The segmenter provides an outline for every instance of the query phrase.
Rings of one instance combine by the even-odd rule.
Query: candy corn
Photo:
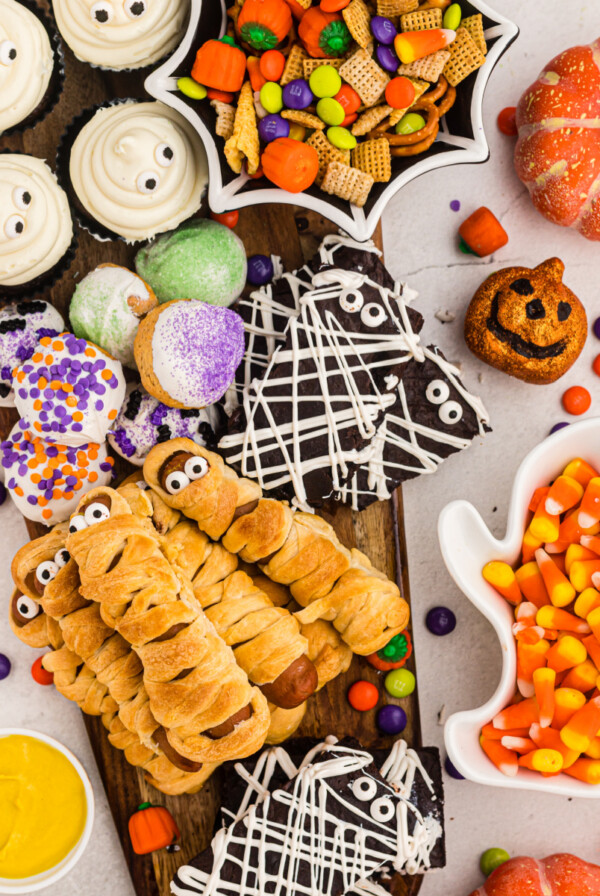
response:
[[[527,727],[501,730],[494,727],[492,723],[489,723],[482,727],[481,735],[488,740],[501,740],[504,736],[519,737],[521,738],[529,736],[529,730]]]
[[[599,642],[600,640],[600,608],[595,608],[590,612],[586,618],[588,624],[590,628],[592,633]]]
[[[591,741],[585,751],[586,756],[593,759],[600,759],[600,736],[595,736]]]
[[[578,561],[591,560],[597,559],[597,555],[591,550],[581,544],[571,544],[567,549],[565,553],[565,572],[569,575],[573,563]],[[595,538],[595,536],[582,536],[582,539],[589,538]]]
[[[549,555],[540,547],[535,553],[535,558],[543,578],[546,589],[550,598],[551,603],[555,606],[562,607],[568,605],[575,597],[575,590],[572,584],[561,571]]]
[[[522,596],[513,570],[508,563],[500,561],[491,561],[484,566],[482,573],[485,580],[500,594],[512,604],[516,604],[520,603]]]
[[[529,736],[534,743],[538,748],[552,749],[558,751],[561,755],[563,759],[563,770],[577,760],[580,754],[577,752],[569,749],[561,740],[559,731],[552,728],[543,728],[539,725],[534,723],[530,728]]]
[[[593,554],[597,556],[600,555],[600,538],[596,535],[582,535],[580,539],[580,545],[591,552]]]
[[[554,542],[559,538],[560,518],[558,514],[550,514],[546,508],[545,504],[541,501],[529,525],[528,530],[534,538],[539,539],[544,542]]]
[[[560,553],[568,548],[570,544],[579,542],[582,535],[590,535],[597,534],[600,529],[600,524],[597,523],[588,529],[583,529],[578,523],[578,510],[574,509],[566,515],[559,528],[559,539],[551,546],[548,544],[547,548],[550,553]]]
[[[456,38],[456,32],[449,29],[430,29],[397,34],[394,40],[394,47],[397,54],[403,64],[408,64],[445,48]]]
[[[493,720],[493,726],[498,729],[523,728],[528,728],[535,722],[539,722],[539,715],[536,699],[532,697],[523,700],[507,707],[495,716]]]
[[[533,682],[536,700],[538,708],[539,723],[541,727],[549,727],[552,723],[554,712],[554,693],[556,678],[556,674],[553,669],[541,667],[537,669],[533,672]]]
[[[518,758],[518,766],[540,772],[544,774],[556,774],[563,768],[563,757],[559,751],[551,749],[541,748],[530,752]]]
[[[528,506],[529,511],[535,513],[540,503],[544,502],[551,487],[547,486],[543,486],[535,489]]]
[[[570,635],[566,635],[560,638],[551,646],[546,655],[547,666],[556,672],[560,672],[573,667],[584,662],[587,657],[587,652],[585,647],[581,641]]]
[[[572,563],[569,574],[569,580],[574,589],[578,592],[582,591],[597,584],[600,585],[600,581],[594,583],[594,576],[600,575],[600,557],[593,559],[576,561]]]
[[[600,642],[594,634],[582,638],[582,642],[586,649],[589,656],[598,670],[600,671]]]
[[[552,515],[560,515],[575,506],[582,498],[584,491],[583,486],[575,479],[564,474],[556,478],[549,490],[544,504],[546,512]]]
[[[591,587],[584,590],[577,598],[574,604],[574,611],[581,618],[586,619],[590,612],[600,606],[600,592]]]
[[[544,638],[545,630],[540,626],[533,626],[527,623],[518,622],[513,624],[512,630],[514,638],[518,641],[529,644],[534,644]]]
[[[523,623],[527,625],[535,626],[538,607],[533,602],[523,601],[515,607],[515,618],[519,623]]]
[[[600,477],[593,477],[587,484],[579,507],[577,519],[579,525],[583,528],[588,528],[596,523],[600,520]]]
[[[580,758],[573,763],[570,767],[564,769],[567,774],[580,780],[586,783],[596,785],[600,783],[600,760],[584,758]]]
[[[508,749],[523,754],[536,749],[536,744],[528,737],[521,737],[506,735],[501,738],[500,744]]]
[[[529,644],[519,641],[517,643],[517,686],[520,693],[525,697],[532,697],[534,693],[533,678],[533,674],[535,670],[546,665],[546,658],[550,645],[547,640],[543,639],[534,644]]]
[[[600,697],[595,697],[574,713],[565,726],[561,728],[560,735],[563,742],[569,748],[579,752],[584,752],[596,735],[600,727]]]
[[[585,488],[591,479],[599,476],[594,468],[581,458],[576,458],[567,465],[564,470],[562,475],[567,476],[574,479],[578,482]]]
[[[555,690],[554,698],[555,702],[553,724],[556,728],[561,729],[569,720],[575,712],[585,705],[586,699],[584,694],[579,691],[572,689],[560,687]]]
[[[550,602],[544,583],[543,578],[535,561],[530,561],[518,568],[515,573],[516,580],[525,601],[532,603],[538,608]]]
[[[504,775],[513,777],[517,775],[519,766],[517,754],[503,746],[501,742],[496,740],[491,740],[481,737],[480,742],[482,748],[488,757]]]
[[[587,693],[595,687],[599,672],[592,660],[586,659],[584,662],[572,668],[562,681],[561,685],[567,688],[573,688],[583,693]]]
[[[539,609],[536,615],[536,621],[537,625],[545,629],[561,629],[564,631],[586,634],[590,634],[590,627],[587,622],[572,614],[555,606],[548,605]]]

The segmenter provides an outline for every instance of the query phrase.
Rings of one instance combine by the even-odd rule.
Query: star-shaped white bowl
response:
[[[452,762],[463,776],[474,782],[500,787],[542,791],[570,797],[600,798],[600,786],[590,785],[564,774],[546,778],[535,772],[520,768],[516,777],[507,777],[493,765],[481,748],[479,738],[482,727],[509,703],[516,691],[516,643],[512,634],[513,608],[482,578],[482,568],[490,560],[501,560],[513,565],[518,561],[532,493],[537,487],[546,485],[558,475],[572,459],[582,457],[600,470],[600,418],[591,418],[563,428],[536,446],[521,463],[514,481],[509,509],[506,534],[501,541],[493,537],[475,508],[467,501],[453,501],[441,511],[438,526],[438,534],[443,558],[452,577],[461,590],[492,624],[498,636],[502,651],[502,673],[497,689],[489,701],[479,708],[454,714],[446,722],[444,735],[448,754]]]
[[[364,208],[359,208],[346,201],[324,193],[316,186],[300,194],[292,194],[278,188],[266,186],[266,179],[254,180],[231,171],[224,157],[223,149],[224,141],[215,134],[216,115],[208,101],[194,101],[179,92],[175,83],[179,77],[189,76],[197,50],[204,41],[223,36],[227,19],[225,0],[192,0],[189,25],[183,41],[171,57],[146,79],[145,86],[149,94],[182,113],[198,132],[206,148],[209,166],[208,202],[212,211],[220,213],[262,203],[284,203],[304,206],[330,219],[355,239],[366,240],[372,235],[387,203],[404,185],[425,172],[452,164],[485,162],[490,154],[483,129],[482,116],[483,96],[488,79],[496,63],[518,34],[517,26],[491,9],[482,0],[462,0],[461,5],[464,17],[480,12],[483,16],[488,51],[485,64],[458,86],[456,103],[443,119],[438,137],[430,149],[419,156],[392,159],[392,180],[388,183],[375,183]]]

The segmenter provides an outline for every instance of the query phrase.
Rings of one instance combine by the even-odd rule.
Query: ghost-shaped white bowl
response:
[[[371,237],[387,203],[404,185],[425,172],[453,164],[485,162],[490,155],[483,128],[482,109],[485,87],[494,66],[519,33],[518,27],[503,16],[495,12],[482,0],[462,0],[461,5],[463,16],[482,13],[488,51],[485,64],[458,86],[456,103],[442,120],[439,134],[433,146],[422,155],[392,159],[392,180],[388,183],[376,183],[371,190],[366,205],[360,208],[334,196],[329,196],[314,185],[301,194],[293,194],[278,188],[266,186],[267,181],[250,179],[244,173],[237,175],[229,168],[223,152],[223,140],[215,135],[216,114],[207,101],[198,102],[183,95],[177,89],[177,79],[190,74],[197,49],[208,39],[223,36],[226,22],[226,0],[191,0],[190,22],[183,41],[170,58],[146,79],[145,87],[149,94],[183,114],[198,132],[205,145],[209,166],[209,205],[213,212],[220,213],[248,206],[269,203],[281,203],[304,206],[328,218],[354,238],[362,241]]]
[[[512,634],[513,608],[482,578],[482,568],[490,560],[501,560],[513,565],[518,561],[531,496],[536,487],[545,485],[558,475],[571,459],[581,456],[600,470],[600,418],[591,418],[563,428],[536,446],[523,460],[515,477],[509,508],[506,534],[500,541],[492,536],[475,507],[466,501],[453,501],[441,511],[438,524],[438,533],[442,554],[447,567],[456,584],[489,621],[497,633],[502,651],[502,674],[495,693],[485,704],[475,709],[454,714],[446,722],[444,735],[447,751],[451,761],[463,776],[474,782],[499,787],[541,791],[569,797],[600,798],[600,787],[587,784],[564,774],[547,778],[533,771],[521,769],[515,777],[507,777],[497,769],[482,750],[479,741],[481,728],[509,703],[516,689],[516,643]]]

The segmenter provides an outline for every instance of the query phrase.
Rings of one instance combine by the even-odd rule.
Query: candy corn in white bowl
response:
[[[465,501],[454,501],[441,510],[438,533],[443,558],[455,583],[491,623],[499,638],[502,652],[502,672],[496,691],[483,706],[451,715],[445,726],[445,741],[449,758],[463,776],[472,781],[493,786],[540,791],[571,797],[599,798],[600,760],[594,757],[599,740],[588,743],[600,704],[597,684],[588,681],[589,690],[577,699],[578,672],[593,671],[594,657],[600,662],[594,630],[600,632],[595,624],[594,579],[599,582],[600,559],[585,559],[570,574],[562,569],[564,554],[556,551],[554,543],[532,538],[530,504],[535,491],[551,484],[571,464],[569,471],[582,481],[573,485],[572,505],[560,517],[546,512],[546,493],[542,493],[538,523],[544,533],[570,516],[576,555],[595,558],[592,548],[600,545],[590,537],[600,526],[593,524],[593,493],[599,482],[589,482],[595,470],[600,474],[600,418],[592,418],[563,428],[540,443],[526,456],[515,475],[504,539],[493,538],[475,507]],[[519,664],[521,694],[517,689],[517,641],[514,633],[531,627],[524,639],[537,643],[545,658],[535,678]],[[509,568],[518,570],[525,561],[531,563],[541,589],[552,596],[540,613],[542,601],[532,605],[528,584],[522,580],[523,595]],[[571,764],[574,753],[580,756],[573,766],[579,777],[563,772],[547,775],[523,766],[532,765],[549,772],[557,751],[547,749],[553,738],[564,755],[562,766]],[[499,746],[498,732],[509,747],[519,746],[522,752],[485,745],[494,762],[481,746],[483,726]],[[573,701],[573,707],[556,709],[556,721],[548,723],[553,711],[553,686]],[[483,568],[491,562],[506,564],[491,569],[498,577],[495,588],[482,576]],[[543,630],[553,616],[571,626],[570,630]],[[524,698],[520,710],[505,711],[517,694]],[[519,723],[516,731],[503,732],[512,717]],[[573,526],[581,513],[587,528]],[[475,674],[475,670],[469,670],[467,656],[464,675]],[[576,458],[584,459],[586,465],[571,465]],[[544,568],[547,556],[554,562],[550,569]],[[547,508],[556,510],[552,495]],[[527,531],[525,554],[523,559],[523,537]],[[533,735],[538,743],[526,743]],[[553,612],[569,613],[570,619]]]

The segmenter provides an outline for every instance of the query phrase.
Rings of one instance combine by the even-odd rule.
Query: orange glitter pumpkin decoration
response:
[[[533,84],[525,91],[517,106],[516,121],[519,137],[515,152],[515,167],[520,178],[527,187],[536,208],[553,223],[574,228],[590,240],[600,240],[600,111],[600,37],[589,45],[570,48],[551,61]]]

